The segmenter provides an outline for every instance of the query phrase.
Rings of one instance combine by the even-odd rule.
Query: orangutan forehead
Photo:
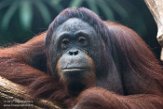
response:
[[[93,27],[91,27],[88,23],[81,20],[82,19],[75,18],[71,18],[65,22],[58,27],[56,31],[58,32],[63,31],[69,31],[74,32],[80,30],[85,30],[94,31]]]

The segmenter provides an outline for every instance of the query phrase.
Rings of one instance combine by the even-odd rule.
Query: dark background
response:
[[[155,23],[153,18],[143,0],[0,0],[0,44],[1,46],[5,46],[10,45],[16,43],[22,43],[26,41],[35,35],[41,32],[45,31],[50,23],[60,11],[68,7],[86,7],[92,10],[98,14],[103,20],[110,20],[118,22],[129,27],[133,29],[143,38],[153,51],[158,58],[159,58],[160,52],[160,47],[156,39],[157,30],[156,23]]]

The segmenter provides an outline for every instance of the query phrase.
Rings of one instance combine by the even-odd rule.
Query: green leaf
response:
[[[128,13],[126,9],[125,11],[125,7],[124,9],[121,3],[122,2],[124,1],[118,1],[114,0],[110,1],[108,0],[108,3],[110,7],[122,17],[124,17],[124,18],[128,16]]]
[[[19,2],[16,1],[14,2],[13,3],[9,8],[4,16],[2,20],[2,28],[6,29],[7,28],[8,28],[10,22],[12,17],[17,9],[18,7]]]
[[[4,0],[6,1],[1,1],[0,4],[0,10],[12,3],[14,3],[10,0]]]
[[[45,23],[48,24],[51,19],[51,17],[48,9],[45,4],[44,5],[42,1],[37,2],[39,1],[35,2],[36,7],[37,7],[40,12],[40,15],[41,13],[43,20],[44,18]]]
[[[60,11],[64,8],[63,7],[60,3],[60,0],[49,0],[51,1],[46,1],[47,3],[48,4],[54,9],[59,12]]]
[[[32,17],[32,8],[31,4],[32,6],[31,1],[25,0],[21,2],[20,5],[20,17],[21,23],[24,28],[30,28],[31,27]]]
[[[82,4],[83,0],[72,0],[69,6],[70,7],[74,8],[78,7]]]
[[[61,0],[50,0],[51,2],[52,3],[56,5],[58,5],[59,4]]]
[[[97,7],[96,1],[94,0],[88,0],[86,1],[90,8],[91,9],[95,12],[97,12],[95,13],[99,15],[99,11]]]
[[[102,10],[106,16],[108,18],[112,20],[116,19],[114,17],[114,15],[111,8],[109,7],[108,6],[106,2],[107,1],[101,0],[99,0],[98,3],[97,3]]]

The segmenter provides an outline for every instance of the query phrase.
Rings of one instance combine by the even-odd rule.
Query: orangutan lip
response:
[[[67,69],[62,69],[62,71],[67,72],[73,72],[84,71],[88,69],[86,68],[65,68]]]

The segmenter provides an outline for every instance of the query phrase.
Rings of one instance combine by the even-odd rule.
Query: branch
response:
[[[161,0],[145,0],[145,1],[151,12],[157,24],[158,28],[157,38],[161,45],[162,47],[163,45],[163,1]]]
[[[22,108],[28,109],[26,108],[39,109],[46,109],[44,108],[53,109],[61,109],[56,102],[52,102],[47,100],[41,99],[34,99],[31,95],[30,96],[27,92],[25,87],[18,85],[0,76],[0,108],[17,108],[15,109],[19,108],[23,109]]]
[[[161,46],[163,47],[163,1],[161,0],[145,0],[145,2],[150,10],[157,24],[158,30],[157,35],[157,39]],[[162,47],[161,60],[163,60],[163,49]]]

